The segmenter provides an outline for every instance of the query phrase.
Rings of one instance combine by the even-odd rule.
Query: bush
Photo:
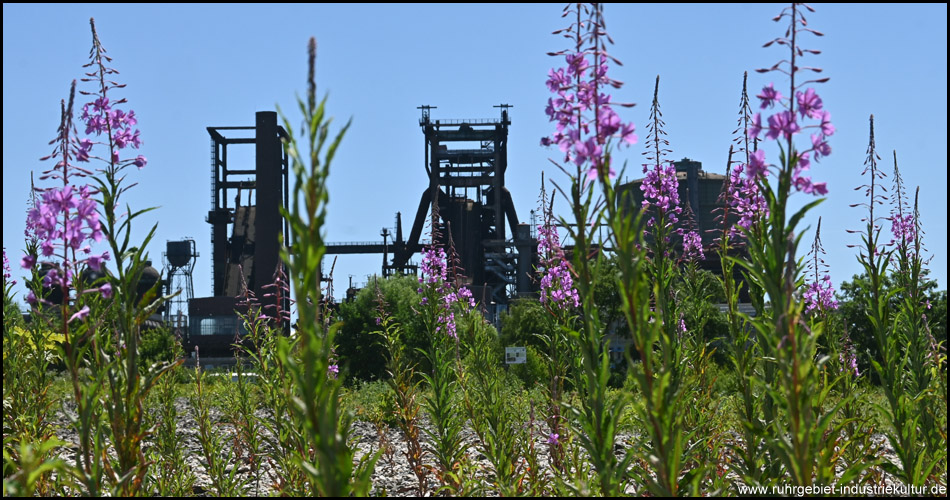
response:
[[[388,384],[382,381],[361,382],[357,387],[349,389],[344,393],[343,400],[348,410],[352,411],[356,418],[360,420],[375,423],[383,422],[390,426],[396,426],[396,410],[394,396]]]
[[[507,372],[514,376],[523,383],[525,387],[531,387],[537,384],[543,384],[547,382],[546,370],[544,366],[544,360],[537,350],[534,346],[528,345],[526,348],[526,362],[522,364],[506,365],[508,367]]]
[[[141,366],[143,370],[147,369],[149,366],[157,362],[171,362],[175,357],[175,353],[177,350],[177,342],[174,335],[168,327],[143,329],[142,333],[139,353],[142,360]]]

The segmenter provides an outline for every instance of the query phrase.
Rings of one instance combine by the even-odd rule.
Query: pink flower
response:
[[[637,135],[634,133],[635,129],[635,126],[633,122],[628,123],[623,125],[621,132],[621,140],[629,144],[635,144],[638,139]]]
[[[730,185],[733,191],[729,195],[729,201],[739,218],[736,225],[748,230],[756,220],[768,215],[767,203],[764,197],[759,191],[756,181],[756,177],[747,177],[742,175],[743,170],[742,166],[736,166],[730,174]],[[738,236],[738,231],[734,227],[730,235]]]
[[[597,174],[596,169],[600,162],[602,153],[602,148],[597,143],[595,137],[591,137],[583,142],[578,142],[574,144],[575,152],[575,156],[574,163],[580,166],[589,161],[592,163],[593,176],[589,175],[590,178],[595,178]]]
[[[87,265],[95,271],[101,271],[102,267],[104,261],[110,260],[110,256],[108,251],[104,251],[102,255],[91,255],[87,260]]]
[[[780,100],[782,97],[781,93],[775,90],[771,82],[767,87],[764,87],[761,94],[757,95],[758,98],[762,100],[761,109],[764,109],[773,107],[776,101]]]
[[[602,52],[582,51],[564,53],[566,66],[548,71],[547,88],[557,96],[549,98],[545,110],[549,120],[556,123],[556,132],[540,141],[543,146],[557,145],[564,154],[564,163],[573,162],[581,169],[587,169],[588,181],[597,178],[613,178],[616,174],[613,169],[604,165],[603,157],[609,147],[611,138],[617,138],[622,146],[636,143],[635,128],[632,123],[624,123],[612,107],[611,96],[600,91],[608,86],[620,89],[621,83],[608,78],[608,57]],[[591,26],[585,25],[579,29],[589,29],[592,37],[605,36],[602,31],[595,31]]]
[[[691,231],[683,237],[684,257],[688,260],[703,260],[704,258],[702,242],[700,235],[694,231]]]
[[[4,247],[3,252],[3,280],[5,285],[9,279],[13,286],[17,282],[14,280],[10,280],[10,278],[12,277],[9,262]]]
[[[747,176],[750,178],[767,175],[768,169],[765,160],[765,152],[761,148],[750,155],[750,161],[746,168]]]
[[[89,162],[89,153],[94,143],[89,138],[84,138],[79,140],[79,148],[77,152],[77,161],[84,162]]]
[[[75,320],[84,321],[89,314],[90,310],[88,306],[84,306],[83,308],[72,315],[67,323],[71,323]]]
[[[573,285],[573,280],[559,243],[559,239],[556,228],[546,223],[538,229],[538,253],[541,259],[542,267],[540,271],[543,275],[540,284],[540,302],[561,309],[566,309],[579,306],[579,296]]]
[[[777,139],[780,133],[787,139],[790,139],[793,134],[801,130],[795,120],[795,116],[788,111],[784,111],[770,116],[768,120],[769,124],[769,131],[766,136],[768,139]]]
[[[568,74],[573,75],[580,75],[590,66],[583,52],[578,54],[567,54],[565,58],[568,66]]]
[[[823,156],[827,156],[831,154],[831,147],[827,142],[825,136],[820,134],[812,134],[811,138],[816,161]]]
[[[821,126],[822,134],[826,136],[830,136],[834,134],[836,128],[830,123],[831,117],[831,113],[827,111],[823,111],[820,113],[821,117]]]
[[[795,188],[808,194],[813,194],[823,196],[828,193],[826,183],[813,183],[809,177],[799,177],[794,180]]]
[[[807,151],[798,155],[798,159],[796,168],[793,173],[793,178],[797,178],[800,174],[800,173],[808,170],[810,166],[810,155]]]
[[[109,103],[109,99],[103,96],[97,99],[92,103],[96,112],[107,112],[110,108]]]
[[[820,282],[811,283],[805,291],[804,296],[807,305],[806,312],[810,312],[816,309],[820,308],[824,310],[833,310],[838,308],[838,303],[834,298],[834,288],[829,275],[825,275]]]
[[[821,118],[821,114],[819,111],[822,107],[823,104],[821,99],[812,88],[808,88],[805,93],[799,92],[797,94],[797,99],[799,106],[799,111],[803,119],[807,116],[813,118]]]
[[[913,216],[910,214],[903,215],[895,214],[891,217],[892,225],[892,230],[893,238],[890,243],[900,242],[908,245],[912,244],[916,237],[916,229]]]
[[[146,157],[142,155],[139,155],[133,160],[133,164],[140,169],[144,168],[146,166],[147,162],[147,161]]]
[[[682,210],[679,205],[678,190],[678,184],[674,165],[670,164],[666,166],[658,165],[650,169],[644,164],[644,171],[646,175],[640,187],[643,192],[642,208],[647,209],[654,206],[665,218],[667,224],[675,225],[678,221],[678,215]],[[655,222],[656,217],[652,215],[648,222],[649,227]]]
[[[21,267],[28,270],[33,268],[36,262],[36,255],[25,255],[21,260]]]
[[[565,71],[562,67],[556,70],[552,68],[549,72],[549,78],[547,82],[547,85],[550,91],[556,93],[560,92],[562,88],[570,85],[570,78],[565,75]]]
[[[757,139],[762,130],[761,117],[761,113],[756,113],[753,117],[751,126],[747,130],[747,137],[751,139]]]

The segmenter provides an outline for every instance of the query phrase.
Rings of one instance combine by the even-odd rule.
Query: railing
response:
[[[379,241],[371,242],[365,241],[360,242],[334,242],[326,243],[325,247],[353,246],[381,246],[384,244]],[[429,241],[420,241],[419,245],[424,247],[432,243]],[[395,242],[390,241],[386,244],[391,247],[395,246]],[[408,242],[403,242],[404,245]]]
[[[498,119],[481,118],[483,119],[445,119],[429,120],[428,124],[443,125],[460,125],[464,124],[473,125],[499,125],[503,123]],[[425,119],[420,119],[420,125],[426,124]]]

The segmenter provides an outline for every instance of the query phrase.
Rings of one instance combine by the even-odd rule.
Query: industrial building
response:
[[[723,207],[720,196],[726,176],[719,174],[703,171],[701,162],[685,158],[674,163],[677,178],[679,203],[683,210],[680,227],[687,228],[690,223],[686,220],[689,216],[686,209],[686,203],[693,215],[694,229],[701,235],[705,258],[699,265],[703,268],[715,272],[720,270],[718,255],[711,251],[718,236],[716,230],[721,227],[720,217]],[[644,197],[641,187],[644,179],[637,179],[621,185],[618,189],[618,197],[625,208],[636,213],[641,210]],[[678,245],[682,243],[682,238],[674,235],[673,243]]]
[[[404,239],[401,214],[396,213],[396,228],[381,230],[382,242],[327,243],[326,254],[382,254],[381,275],[417,273],[417,265],[410,259],[428,243],[453,248],[460,265],[459,274],[493,319],[515,297],[533,294],[537,288],[532,276],[537,262],[537,241],[530,225],[521,222],[504,180],[508,167],[507,148],[510,105],[501,104],[498,119],[434,119],[429,115],[434,106],[423,106],[419,122],[424,138],[423,164],[428,176],[407,238]],[[185,349],[189,351],[198,346],[203,355],[227,355],[236,339],[247,332],[236,314],[243,311],[240,298],[246,289],[252,291],[263,305],[269,305],[262,288],[272,282],[279,265],[279,240],[290,237],[287,224],[280,215],[279,206],[288,206],[289,188],[288,159],[280,140],[287,135],[274,112],[257,112],[254,126],[207,127],[211,140],[211,206],[206,219],[211,226],[212,257],[212,296],[194,297],[191,275],[197,254],[193,240],[169,241],[165,254],[168,292],[182,291],[166,311],[165,321],[186,333]],[[254,147],[254,169],[232,164],[236,147]],[[438,238],[433,242],[422,240],[426,228]]]

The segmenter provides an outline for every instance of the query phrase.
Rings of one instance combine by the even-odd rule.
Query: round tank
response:
[[[194,242],[193,240],[185,240],[183,241],[168,241],[166,249],[166,257],[170,265],[177,267],[183,267],[188,265],[192,259],[194,254],[193,250]]]
[[[160,272],[151,266],[151,261],[146,261],[146,266],[137,285],[137,291],[139,299],[143,297],[147,291],[151,289],[160,279]],[[158,293],[163,293],[160,289]]]

